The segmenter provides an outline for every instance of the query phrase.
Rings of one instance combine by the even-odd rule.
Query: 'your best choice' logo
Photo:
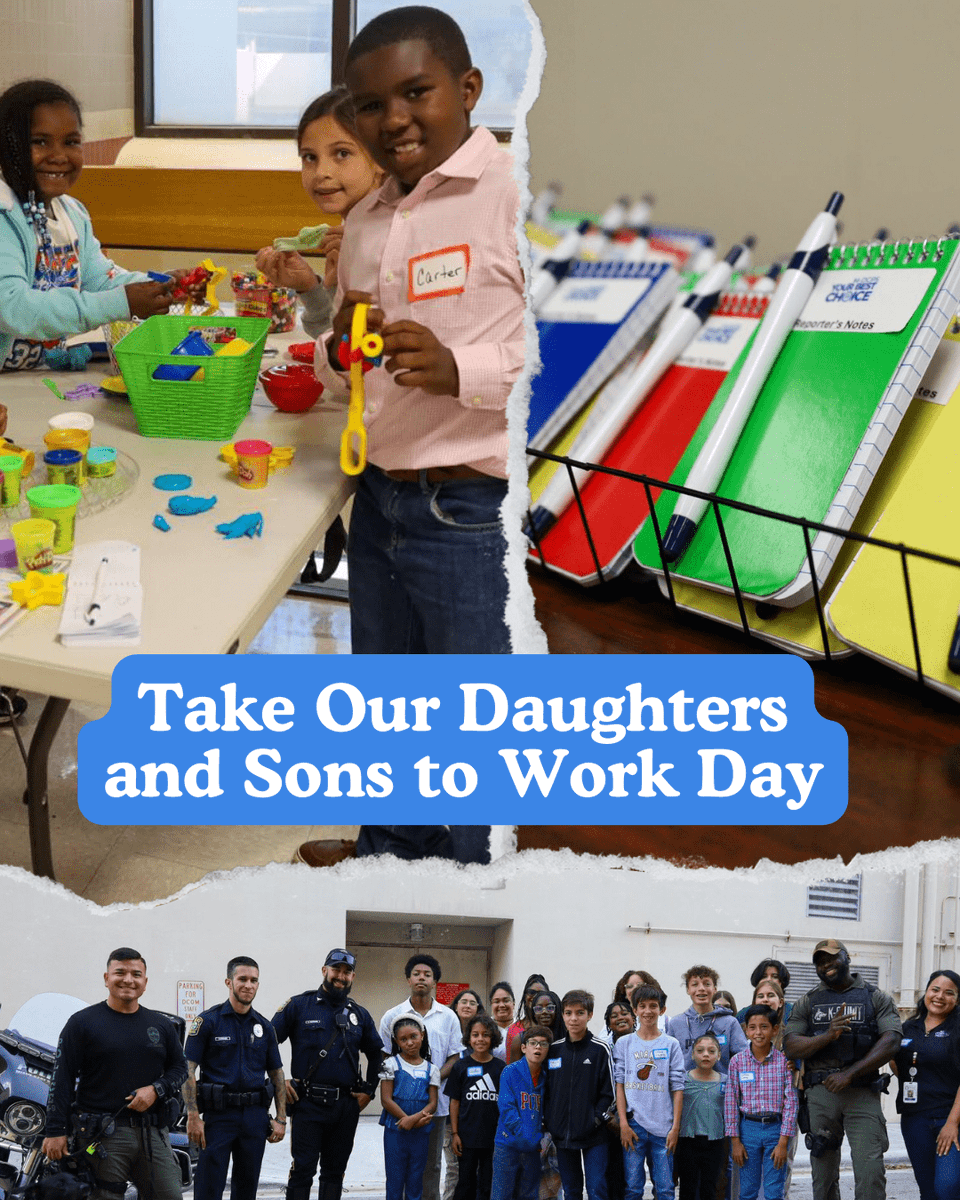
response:
[[[831,290],[824,298],[826,302],[868,302],[872,297],[881,277],[877,276],[865,276],[850,281],[834,283]]]
[[[723,345],[728,344],[738,331],[740,326],[736,324],[728,325],[713,325],[705,326],[698,340],[702,342]]]

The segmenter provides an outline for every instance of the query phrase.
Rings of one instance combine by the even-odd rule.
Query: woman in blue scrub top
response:
[[[900,1081],[897,1108],[901,1115],[901,1131],[919,1189],[920,1200],[960,1200],[960,1030],[958,1004],[960,997],[960,975],[950,970],[938,970],[930,977],[915,1016],[904,1023],[902,1044],[893,1063]]]

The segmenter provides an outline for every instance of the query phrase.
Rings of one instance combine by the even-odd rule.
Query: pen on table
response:
[[[604,211],[598,223],[593,224],[583,238],[579,251],[580,258],[597,259],[609,256],[609,250],[615,235],[625,224],[630,198],[622,196]]]
[[[629,208],[624,222],[629,229],[635,232],[649,225],[655,198],[652,194],[645,194]]]
[[[566,276],[577,258],[583,236],[590,227],[591,223],[585,219],[573,230],[568,231],[551,251],[550,257],[536,269],[531,282],[529,292],[530,303],[534,311],[540,308],[546,298]]]
[[[694,254],[689,262],[688,269],[695,274],[701,274],[710,269],[716,261],[715,239],[710,235],[706,235],[700,247]]]
[[[568,457],[597,463],[610,447],[667,370],[698,334],[703,324],[729,284],[734,264],[742,257],[746,246],[737,243],[725,258],[704,275],[679,309],[665,317],[655,341],[640,362],[628,372],[611,380],[596,401],[588,423],[566,453]],[[548,530],[573,499],[574,493],[568,470],[559,468],[551,478],[531,515],[531,526],[540,537]],[[578,485],[589,473],[586,469],[573,467],[573,475]]]
[[[958,613],[958,618],[954,630],[948,654],[948,658],[947,662],[948,668],[952,673],[960,674],[960,613]]]
[[[836,215],[843,201],[842,193],[834,192],[825,208],[811,224],[782,275],[738,377],[717,420],[699,453],[685,481],[686,486],[707,493],[715,491],[777,355],[804,308],[821,273],[836,235]],[[692,540],[708,504],[706,500],[686,495],[680,495],[664,536],[664,556],[668,562],[674,562],[682,556]]]
[[[534,223],[544,227],[549,223],[551,213],[562,192],[562,185],[557,182],[550,182],[532,201],[528,218]]]
[[[92,614],[102,608],[97,600],[100,590],[105,567],[109,562],[108,556],[103,556],[98,565],[91,597],[91,602],[84,615],[85,622],[91,626],[95,624],[95,619]]]

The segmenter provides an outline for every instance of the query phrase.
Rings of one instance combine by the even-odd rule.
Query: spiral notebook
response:
[[[669,478],[742,347],[749,341],[768,304],[770,296],[747,293],[725,293],[695,339],[666,372],[602,459],[600,465],[662,479]],[[633,538],[648,513],[645,488],[636,482],[595,471],[584,483],[580,492],[587,522],[604,580],[617,576],[631,559]],[[547,565],[586,587],[601,581],[579,509],[573,502],[541,540],[539,549]],[[589,415],[577,419],[557,442],[547,448],[558,454],[567,453],[566,443],[574,440],[569,434],[589,425]],[[533,547],[530,558],[540,562],[540,553]],[[539,490],[531,477],[531,496]],[[543,467],[557,467],[541,460]],[[652,489],[655,500],[660,490]]]
[[[716,491],[722,497],[849,530],[883,457],[957,307],[960,290],[960,258],[957,240],[940,240],[835,248],[807,305],[774,364]],[[810,599],[813,590],[801,528],[766,517],[725,508],[724,525],[741,588],[749,598],[794,607]],[[674,574],[718,591],[733,591],[717,524],[709,510]],[[670,481],[683,484],[744,362],[745,352],[725,381]],[[843,543],[839,535],[811,534],[818,583],[822,588]],[[649,519],[635,542],[634,553],[641,566],[663,573],[654,533]],[[657,504],[658,519],[664,529],[675,504],[675,495],[667,492]]]
[[[921,405],[932,424],[928,434],[902,475],[877,524],[868,532],[881,539],[960,560],[960,476],[957,472],[957,448],[960,443],[960,386],[955,386],[945,407],[941,406],[951,384],[960,384],[960,320],[946,337],[954,342],[954,374],[945,382],[921,390]],[[916,661],[900,553],[879,547],[863,546],[844,574],[826,611],[831,629],[850,646],[906,674],[916,677]],[[947,658],[960,606],[960,568],[909,556],[908,566],[924,680],[933,688],[960,699],[960,676],[947,669]]]
[[[960,321],[955,320],[943,337],[869,489],[852,526],[852,532],[870,535],[883,512],[898,494],[911,465],[927,438],[937,425],[952,394],[960,395]],[[752,633],[764,641],[810,659],[824,659],[823,632],[813,599],[793,608],[745,604],[745,614]],[[739,610],[734,597],[674,578],[673,593],[678,609],[691,611],[736,628],[742,628]],[[845,541],[821,592],[821,606],[826,608],[862,544],[851,539]],[[832,657],[848,657],[855,649],[839,638],[827,619],[825,623],[828,646]],[[667,596],[666,579],[660,578],[660,591]]]
[[[528,440],[540,436],[548,441],[568,422],[618,367],[662,315],[675,294],[678,275],[676,269],[667,262],[598,262],[578,262],[544,303],[537,321],[542,369],[532,380],[528,421]],[[549,419],[553,423],[547,431],[543,429]]]

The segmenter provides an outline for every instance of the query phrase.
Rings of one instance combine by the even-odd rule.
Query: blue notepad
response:
[[[664,312],[676,292],[679,273],[667,262],[578,262],[544,304],[537,321],[543,370],[532,380],[527,440],[548,440],[546,426],[558,429],[568,422],[625,359]]]

